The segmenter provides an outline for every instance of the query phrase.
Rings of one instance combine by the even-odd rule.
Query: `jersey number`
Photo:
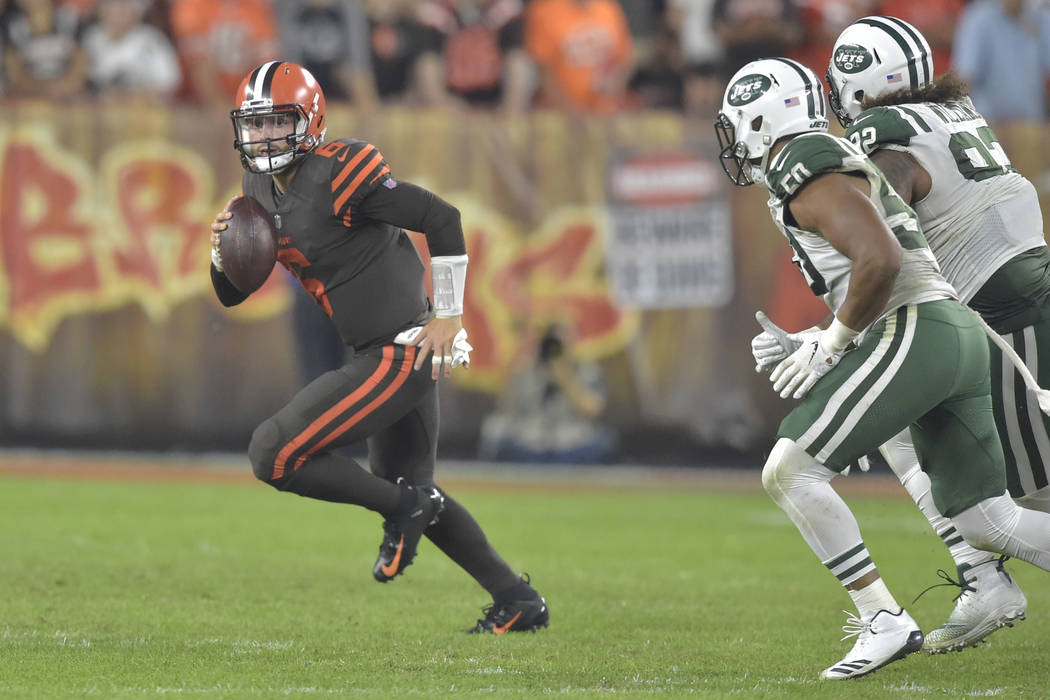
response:
[[[877,141],[877,133],[875,127],[865,127],[849,134],[849,139],[865,153],[869,152],[870,148]]]
[[[311,266],[307,258],[296,248],[285,248],[278,251],[278,261],[296,277],[302,285],[313,297],[316,302],[330,318],[334,314],[323,283],[319,280],[303,276],[303,270]]]
[[[960,173],[967,179],[979,181],[1011,171],[1012,167],[1010,161],[990,128],[986,126],[981,126],[971,130],[953,133],[949,141],[949,148],[953,155]]]

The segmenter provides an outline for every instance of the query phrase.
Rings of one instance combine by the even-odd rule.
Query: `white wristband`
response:
[[[840,353],[859,335],[859,331],[856,331],[846,326],[835,317],[830,326],[821,332],[819,340],[822,349],[829,354],[835,354]]]
[[[431,267],[433,286],[435,314],[439,318],[459,316],[463,314],[463,304],[468,256],[465,254],[457,256],[439,256],[431,258]]]

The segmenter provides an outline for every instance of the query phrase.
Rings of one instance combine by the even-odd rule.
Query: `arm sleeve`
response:
[[[214,265],[210,265],[211,280],[217,297],[224,306],[229,307],[237,305],[244,301],[249,295],[240,292],[225,275],[224,273],[217,270]]]
[[[458,209],[426,189],[406,182],[398,182],[392,187],[378,187],[370,193],[357,208],[358,214],[399,227],[422,233],[426,237],[430,254],[434,256],[452,256],[465,254],[466,250],[460,215]]]

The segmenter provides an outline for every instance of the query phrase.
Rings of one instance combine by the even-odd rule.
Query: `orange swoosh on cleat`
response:
[[[502,634],[508,631],[521,616],[523,612],[519,610],[517,614],[508,622],[501,626],[497,625],[493,627],[493,634]]]
[[[403,534],[399,543],[394,557],[390,565],[381,565],[380,569],[383,574],[389,577],[395,576],[398,570],[404,543],[404,537]]]

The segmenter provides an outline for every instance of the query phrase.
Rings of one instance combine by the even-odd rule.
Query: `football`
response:
[[[241,293],[249,294],[260,288],[268,278],[277,260],[276,233],[272,217],[258,201],[249,196],[242,196],[231,204],[229,210],[233,217],[226,221],[227,227],[220,235],[219,251],[224,274]]]

